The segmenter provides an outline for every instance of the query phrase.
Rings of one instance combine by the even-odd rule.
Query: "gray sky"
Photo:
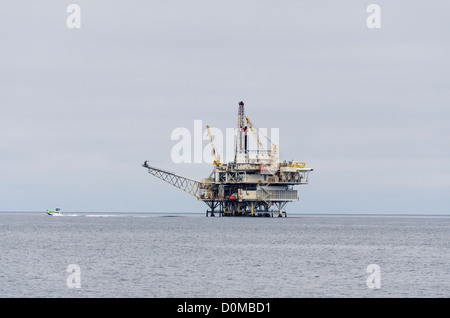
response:
[[[204,212],[207,206],[185,193],[148,174],[140,165],[146,158],[155,166],[198,179],[207,177],[212,169],[210,164],[174,164],[171,159],[171,149],[177,143],[169,138],[177,126],[193,130],[194,119],[222,129],[235,126],[238,101],[244,100],[247,114],[258,127],[280,128],[280,158],[304,161],[313,169],[309,185],[299,187],[300,201],[287,206],[288,213],[357,213],[450,214],[450,170],[450,78],[449,1],[443,1],[180,1],[12,1],[1,0],[0,8],[0,211],[37,211],[60,207],[63,211],[178,212]],[[368,29],[366,7],[373,2],[381,7],[381,29]],[[81,6],[81,29],[68,29],[66,7],[72,3]]]

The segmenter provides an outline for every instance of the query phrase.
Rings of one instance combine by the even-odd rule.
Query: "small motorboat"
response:
[[[54,216],[58,215],[62,215],[61,214],[60,208],[56,208],[53,212],[53,210],[48,210],[46,211],[48,215]]]

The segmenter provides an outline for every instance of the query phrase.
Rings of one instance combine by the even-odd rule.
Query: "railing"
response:
[[[298,195],[297,190],[268,190],[258,189],[256,192],[257,198],[260,198],[266,200],[296,200],[298,199]]]
[[[260,154],[271,155],[272,151],[270,150],[247,150],[247,152],[245,153],[252,154]]]

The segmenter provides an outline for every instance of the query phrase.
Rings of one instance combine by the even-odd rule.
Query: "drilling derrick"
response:
[[[294,186],[307,184],[309,173],[314,169],[305,167],[305,163],[296,161],[280,162],[276,145],[271,145],[270,150],[262,149],[264,148],[252,123],[244,114],[244,103],[240,101],[238,111],[238,120],[237,124],[235,156],[234,161],[222,164],[219,156],[213,144],[209,126],[207,127],[213,153],[215,158],[214,163],[214,168],[209,178],[199,181],[178,175],[164,170],[149,166],[146,160],[142,166],[148,169],[149,173],[187,192],[207,204],[209,208],[206,212],[206,216],[215,216],[215,212],[222,216],[271,216],[275,215],[286,216],[284,209],[287,203],[298,200],[298,194]],[[250,128],[258,144],[258,150],[249,150],[247,134]]]

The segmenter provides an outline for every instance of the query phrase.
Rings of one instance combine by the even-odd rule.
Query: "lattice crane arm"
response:
[[[202,183],[196,180],[178,175],[174,173],[161,169],[153,167],[148,165],[148,161],[147,160],[141,165],[145,168],[147,168],[149,173],[174,186],[194,196],[198,199],[200,198],[200,187]]]

